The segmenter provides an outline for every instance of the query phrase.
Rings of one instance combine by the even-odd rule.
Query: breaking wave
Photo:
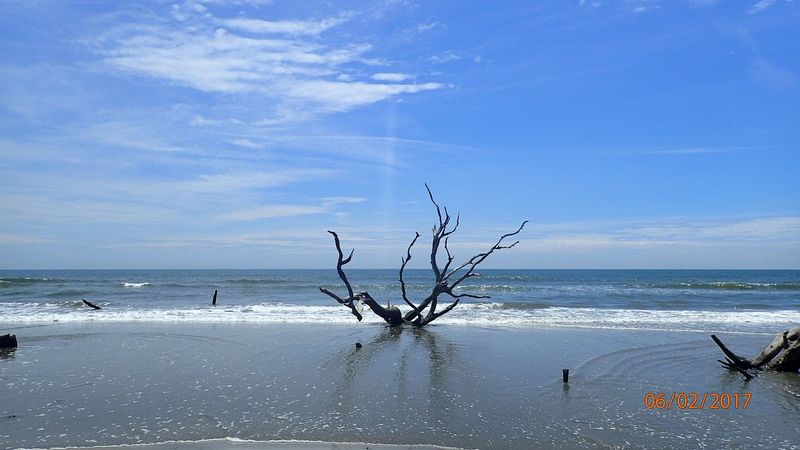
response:
[[[795,290],[800,291],[800,283],[765,283],[739,282],[717,281],[719,282],[690,282],[664,286],[662,287],[671,288],[700,289],[723,290],[732,290],[736,291],[741,290]]]
[[[435,321],[439,325],[498,327],[568,327],[618,329],[763,332],[784,329],[800,322],[800,310],[748,310],[726,311],[613,309],[584,307],[575,308],[528,305],[524,307],[498,302],[460,304],[453,312]],[[258,323],[337,324],[354,324],[353,316],[341,306],[313,306],[282,303],[269,303],[215,307],[138,309],[122,306],[115,308],[113,304],[99,311],[83,308],[78,302],[28,303],[0,303],[0,316],[3,322],[17,323],[130,322]],[[381,319],[372,314],[365,314],[364,323],[382,323]]]
[[[0,286],[21,285],[29,285],[43,283],[51,283],[49,282],[57,283],[66,282],[66,280],[58,279],[46,278],[24,277],[7,277],[3,278],[0,278]]]

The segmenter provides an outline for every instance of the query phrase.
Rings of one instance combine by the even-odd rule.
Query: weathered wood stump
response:
[[[0,336],[0,349],[13,349],[18,347],[17,337],[14,335],[7,334]]]

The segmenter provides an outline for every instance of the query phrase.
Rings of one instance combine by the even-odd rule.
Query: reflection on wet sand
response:
[[[0,349],[0,360],[11,359],[13,359],[15,356],[16,349]]]
[[[424,390],[428,397],[427,405],[433,414],[446,414],[446,410],[438,407],[444,402],[443,397],[449,387],[449,376],[455,375],[454,371],[459,365],[457,346],[430,328],[420,328],[384,327],[371,340],[362,344],[361,348],[353,347],[344,358],[343,371],[336,391],[339,397],[350,402],[353,397],[353,390],[379,390],[392,395],[400,402],[413,397],[417,400],[424,400],[417,395]],[[375,369],[386,373],[383,382],[374,386],[354,385],[357,375],[370,372]]]

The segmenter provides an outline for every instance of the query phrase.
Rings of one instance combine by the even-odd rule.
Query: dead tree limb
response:
[[[417,232],[408,247],[405,255],[401,260],[399,278],[402,297],[405,304],[411,309],[403,315],[399,308],[394,306],[383,307],[366,292],[355,295],[345,274],[342,267],[351,260],[353,252],[345,259],[338,235],[331,230],[338,253],[337,271],[348,291],[348,298],[343,298],[322,287],[320,291],[335,299],[341,304],[348,306],[359,321],[363,318],[354,305],[356,301],[363,302],[377,315],[384,319],[391,326],[406,324],[421,327],[426,325],[447,313],[457,306],[462,298],[488,298],[490,296],[456,292],[462,283],[470,278],[480,276],[475,271],[478,266],[497,250],[513,248],[519,241],[507,244],[507,239],[520,233],[528,221],[524,221],[515,231],[503,235],[487,250],[472,257],[457,267],[451,268],[455,259],[449,248],[449,238],[460,226],[460,214],[456,215],[455,224],[451,224],[452,217],[446,207],[441,207],[436,201],[429,187],[425,184],[428,195],[436,210],[437,222],[433,227],[430,255],[430,266],[434,276],[434,285],[427,297],[416,303],[409,298],[405,276],[405,269],[412,257],[412,249],[420,236]],[[440,298],[444,294],[452,300],[441,308]],[[443,249],[446,259],[442,268],[439,261],[441,249]]]
[[[726,356],[726,361],[718,360],[725,368],[742,373],[749,379],[753,376],[747,371],[752,369],[759,370],[767,369],[776,371],[797,373],[800,369],[800,327],[787,330],[775,337],[771,343],[765,347],[753,359],[747,359],[736,354],[732,351],[715,335],[710,336]]]
[[[319,288],[321,292],[322,292],[338,301],[339,303],[349,307],[353,315],[360,321],[364,318],[355,304],[356,301],[360,301],[360,298],[355,297],[351,286],[342,267],[350,262],[354,253],[354,249],[350,251],[350,255],[345,259],[341,248],[339,236],[334,232],[329,230],[328,233],[332,234],[334,238],[336,248],[338,253],[337,270],[340,278],[345,285],[348,292],[348,298],[343,298],[324,288]]]
[[[102,308],[84,299],[82,299],[82,302],[86,305],[96,310],[100,310]]]

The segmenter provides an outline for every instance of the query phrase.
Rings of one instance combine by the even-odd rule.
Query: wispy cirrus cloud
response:
[[[666,218],[661,220],[637,221],[592,221],[569,223],[537,224],[535,228],[538,235],[529,240],[532,246],[536,242],[543,243],[573,246],[601,246],[612,247],[616,245],[646,247],[695,245],[702,246],[738,243],[800,243],[800,216],[777,216],[773,217],[739,218],[709,218],[704,220],[695,218]]]
[[[328,34],[352,18],[356,13],[346,12],[322,19],[275,20],[247,17],[216,17],[202,4],[193,3],[173,9],[171,18],[165,17],[154,23],[133,22],[116,25],[115,30],[90,41],[106,66],[117,72],[162,80],[211,94],[254,94],[274,103],[262,124],[269,125],[306,120],[320,114],[346,111],[401,95],[445,88],[438,82],[407,83],[413,77],[397,73],[363,77],[364,68],[387,64],[385,59],[373,57],[374,45]]]
[[[307,169],[269,170],[263,169],[257,172],[241,172],[237,171],[214,174],[203,174],[188,180],[161,182],[159,187],[172,191],[195,194],[202,193],[231,194],[249,190],[278,187],[312,178],[317,178],[330,175],[333,171],[320,169]]]
[[[0,244],[5,245],[15,245],[36,244],[42,244],[50,242],[50,240],[46,238],[34,235],[16,234],[0,233]]]
[[[459,60],[462,59],[461,55],[451,50],[446,50],[440,53],[431,56],[427,59],[432,63],[435,64],[441,64]]]
[[[293,20],[273,21],[260,19],[242,18],[220,19],[219,23],[224,26],[247,32],[261,34],[284,34],[292,36],[300,36],[304,35],[317,36],[329,29],[342,24],[351,18],[354,14],[350,12],[346,12],[334,17],[332,17],[321,20]]]
[[[776,0],[761,0],[756,3],[748,10],[748,14],[753,14],[761,12],[773,6],[776,2]]]
[[[252,141],[252,140],[244,138],[239,139],[235,139],[230,142],[237,146],[244,147],[252,149],[259,149],[264,147],[264,145]]]
[[[774,63],[761,56],[757,56],[751,63],[750,68],[750,73],[759,81],[767,85],[782,88],[792,87],[797,85],[797,80],[795,76],[791,71],[781,68]]]
[[[402,73],[387,73],[377,73],[372,75],[371,78],[375,80],[381,81],[400,82],[413,78],[413,76],[408,74]]]
[[[693,267],[775,267],[792,266],[798,262],[796,250],[800,248],[800,216],[699,220],[673,218],[660,221],[590,221],[543,224],[532,223],[519,237],[520,243],[514,249],[487,261],[486,267],[528,267],[548,260],[547,267],[662,267],[666,264],[676,267],[684,266],[686,258],[693,257]],[[298,228],[216,235],[163,236],[124,245],[131,247],[168,249],[201,247],[211,249],[234,247],[303,248],[303,255],[313,255],[322,268],[333,250],[330,237],[322,228]],[[335,227],[345,247],[355,249],[357,266],[376,264],[382,267],[397,267],[397,255],[403,254],[413,236],[414,227],[398,225],[388,228],[372,223],[342,223]],[[449,247],[458,262],[490,247],[498,236],[511,230],[496,225],[474,228],[466,225],[451,237]],[[263,215],[299,216],[332,213],[315,209],[320,205],[272,205],[263,209]],[[424,236],[411,252],[415,255],[428,249],[429,242]],[[425,258],[411,260],[411,268],[427,268]],[[753,249],[759,249],[761,256],[752,256]],[[241,220],[259,220],[254,210],[253,217]]]
[[[217,219],[225,221],[248,221],[279,218],[331,213],[338,214],[343,212],[336,212],[335,207],[339,205],[343,205],[359,203],[366,201],[366,198],[360,197],[328,197],[319,200],[316,204],[273,204],[260,206],[243,210],[228,212],[217,216]]]
[[[248,221],[264,219],[269,219],[300,216],[304,215],[319,214],[329,212],[329,208],[319,205],[276,204],[258,207],[240,211],[235,211],[218,215],[217,219],[227,221]]]

